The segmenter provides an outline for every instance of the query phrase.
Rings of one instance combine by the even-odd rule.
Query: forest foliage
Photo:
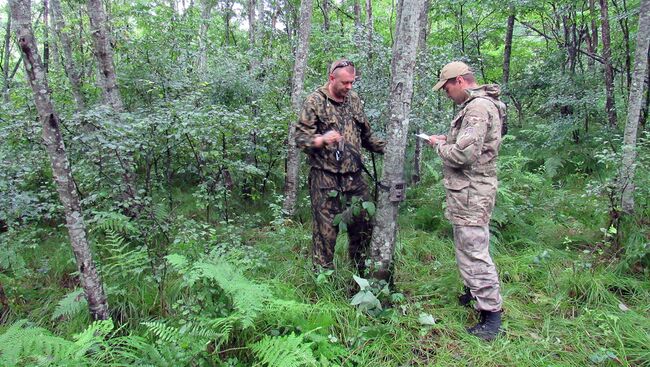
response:
[[[465,334],[465,326],[477,319],[456,303],[462,286],[455,266],[451,227],[443,215],[444,192],[439,160],[431,149],[423,149],[419,182],[408,185],[407,200],[400,205],[394,286],[357,277],[347,260],[343,235],[336,250],[336,270],[313,274],[310,258],[311,228],[304,163],[296,215],[289,220],[282,213],[287,127],[297,119],[291,104],[292,72],[298,37],[299,0],[104,1],[123,111],[117,111],[103,103],[86,4],[80,0],[61,3],[65,32],[71,41],[72,60],[67,60],[60,32],[55,32],[50,1],[32,2],[32,22],[48,80],[87,227],[87,237],[108,298],[110,320],[91,321],[41,133],[41,125],[9,19],[9,5],[0,2],[0,28],[5,36],[1,58],[3,94],[0,106],[0,366],[125,365],[178,366],[407,366],[412,365],[473,366],[650,366],[650,131],[648,127],[648,69],[636,148],[635,213],[623,213],[618,183],[641,0],[465,1],[427,1],[427,22],[415,69],[415,84],[410,116],[412,132],[444,133],[456,109],[444,95],[431,90],[443,65],[455,59],[472,64],[481,83],[501,83],[510,129],[503,142],[499,162],[499,191],[491,225],[491,251],[500,272],[504,299],[504,335],[489,345]],[[337,58],[353,59],[360,73],[355,89],[365,101],[365,112],[378,134],[386,136],[392,46],[399,1],[317,0],[314,5],[304,85],[305,95],[324,83],[328,65]],[[616,124],[609,120],[603,58],[602,20],[609,19]],[[509,16],[514,20],[508,83],[504,83],[504,50]],[[66,64],[72,65],[79,78],[84,107],[76,102]],[[124,172],[135,171],[136,196],[124,201]],[[406,155],[405,180],[414,175],[415,139],[410,139]],[[382,157],[367,155],[368,169],[381,170]],[[371,4],[373,24],[368,23],[367,4]],[[253,28],[248,14],[255,9]]]

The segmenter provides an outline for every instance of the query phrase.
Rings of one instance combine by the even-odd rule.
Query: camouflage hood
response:
[[[496,84],[487,84],[471,89],[465,89],[469,96],[468,100],[463,103],[466,104],[470,101],[478,97],[490,97],[494,99],[498,99],[500,95],[500,86]]]

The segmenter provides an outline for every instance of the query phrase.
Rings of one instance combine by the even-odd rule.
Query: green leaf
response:
[[[339,225],[342,221],[342,217],[343,218],[341,214],[338,214],[334,217],[332,225],[333,224],[335,226]]]
[[[329,190],[328,196],[332,198],[334,198],[338,196],[339,192],[335,190],[331,190],[330,192]]]
[[[376,208],[374,203],[370,201],[366,201],[362,203],[362,206],[370,216],[374,216],[375,212],[376,212]]]
[[[356,206],[355,205],[352,209],[353,216],[359,216],[361,213],[361,211],[360,207]]]
[[[421,313],[419,316],[418,321],[420,324],[425,325],[431,326],[436,324],[436,321],[434,317],[430,314],[425,313]]]
[[[353,277],[354,281],[358,284],[362,291],[370,287],[369,281],[368,280],[355,275],[353,275]]]

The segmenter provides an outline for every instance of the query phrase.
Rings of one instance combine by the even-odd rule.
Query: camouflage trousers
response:
[[[502,299],[500,293],[500,285],[496,268],[489,253],[489,226],[466,226],[454,225],[453,229],[456,258],[460,273],[465,286],[469,287],[472,295],[476,298],[477,302],[475,307],[479,310],[495,312],[502,310]]]
[[[336,241],[339,230],[338,226],[333,223],[336,215],[342,213],[350,204],[352,197],[359,197],[365,201],[369,200],[368,187],[360,172],[348,174],[338,174],[312,168],[309,175],[309,185],[312,209],[313,226],[312,247],[312,261],[315,267],[332,268]],[[369,217],[363,209],[359,215],[352,216],[347,224],[348,242],[348,250],[349,256],[360,275],[365,269],[365,262],[372,232],[372,225]],[[345,203],[341,200],[341,196],[345,199]],[[334,192],[338,193],[335,197]]]

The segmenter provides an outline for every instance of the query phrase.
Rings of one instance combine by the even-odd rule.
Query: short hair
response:
[[[337,69],[342,68],[352,67],[356,74],[356,68],[353,62],[347,59],[340,59],[335,61],[330,65],[328,74],[333,74]]]
[[[473,73],[467,73],[460,76],[469,83],[475,83],[476,81],[476,79]],[[451,85],[456,84],[456,77],[450,79],[448,79],[447,82],[453,84]]]

